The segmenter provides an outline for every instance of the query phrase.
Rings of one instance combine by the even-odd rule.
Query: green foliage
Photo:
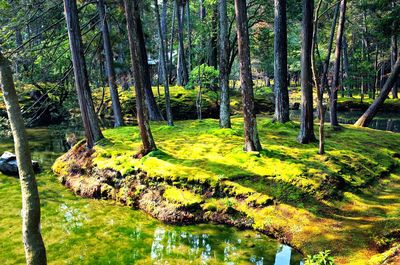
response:
[[[313,255],[308,255],[305,261],[304,265],[334,265],[334,259],[330,254],[330,250],[325,250]]]
[[[211,66],[205,65],[207,64],[201,64],[203,65],[196,66],[190,73],[189,77],[189,81],[185,87],[187,89],[193,89],[197,86],[215,91],[218,87],[219,70],[218,70]]]

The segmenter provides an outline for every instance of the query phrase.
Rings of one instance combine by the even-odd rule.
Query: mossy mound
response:
[[[171,109],[175,120],[198,119],[196,101],[198,94],[198,89],[188,89],[178,86],[172,86],[170,89],[170,95]],[[202,113],[202,118],[219,118],[219,105],[220,97],[219,92],[203,89],[201,109]],[[255,111],[258,113],[272,113],[274,110],[273,96],[271,88],[255,88]],[[135,96],[134,89],[130,89],[129,91],[120,91],[120,97],[122,112],[128,117],[135,117]],[[231,91],[231,113],[234,114],[240,113],[242,108],[241,99],[241,95],[239,91]],[[158,105],[164,116],[166,116],[165,105],[165,98],[164,89],[161,85],[158,92],[157,86],[152,88]],[[111,100],[108,89],[106,88],[103,106],[101,109],[100,114],[106,116],[110,116],[112,112]],[[98,89],[94,91],[93,96],[95,101],[99,106],[102,99],[102,89]]]
[[[291,122],[283,125],[271,122],[269,118],[258,118],[259,132],[264,149],[260,152],[248,153],[243,152],[242,118],[233,118],[233,129],[218,129],[218,120],[188,121],[178,121],[173,128],[157,122],[151,125],[159,149],[140,159],[134,159],[134,155],[141,145],[137,127],[126,127],[103,131],[106,138],[95,147],[94,153],[87,153],[81,143],[57,160],[53,168],[64,183],[80,195],[87,196],[87,191],[95,190],[92,197],[111,199],[142,209],[158,219],[172,223],[218,222],[257,230],[273,236],[308,255],[330,248],[338,264],[363,264],[374,255],[393,246],[392,242],[380,250],[374,243],[374,239],[385,231],[400,229],[400,176],[396,173],[399,157],[400,135],[391,133],[345,126],[341,131],[327,130],[326,156],[317,155],[318,144],[301,145],[296,140],[300,125]]]

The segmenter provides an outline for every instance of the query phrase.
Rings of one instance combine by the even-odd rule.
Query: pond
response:
[[[37,176],[42,208],[42,230],[47,250],[49,264],[240,264],[270,264],[281,265],[302,264],[301,255],[289,247],[253,231],[240,231],[231,227],[207,224],[188,226],[176,226],[166,225],[137,210],[133,210],[110,201],[85,199],[75,196],[59,183],[50,168],[55,159],[66,150],[65,134],[73,132],[79,134],[77,127],[72,126],[67,129],[61,127],[28,129],[33,158],[41,164],[43,172]],[[21,202],[18,179],[0,174],[0,264],[24,264],[24,255],[20,232],[21,220],[20,214]],[[2,138],[0,142],[0,153],[7,150],[12,151],[13,140]]]

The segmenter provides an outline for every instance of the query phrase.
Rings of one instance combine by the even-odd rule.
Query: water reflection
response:
[[[153,235],[150,255],[153,264],[169,264],[168,261],[184,258],[188,264],[224,264],[228,265],[243,264],[254,264],[258,265],[267,264],[284,265],[297,264],[301,264],[301,256],[288,246],[279,244],[265,237],[249,231],[244,237],[237,233],[228,233],[233,230],[232,228],[221,228],[228,231],[221,231],[221,234],[214,234],[212,229],[209,233],[201,233],[201,227],[196,231],[185,231],[185,227],[168,228],[164,227],[157,227],[154,231]]]

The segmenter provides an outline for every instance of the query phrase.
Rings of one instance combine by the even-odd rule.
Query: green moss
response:
[[[180,189],[177,188],[172,186],[166,186],[165,189],[163,196],[166,199],[170,202],[181,206],[188,207],[193,207],[198,205],[202,203],[203,199],[198,195],[188,190]]]

